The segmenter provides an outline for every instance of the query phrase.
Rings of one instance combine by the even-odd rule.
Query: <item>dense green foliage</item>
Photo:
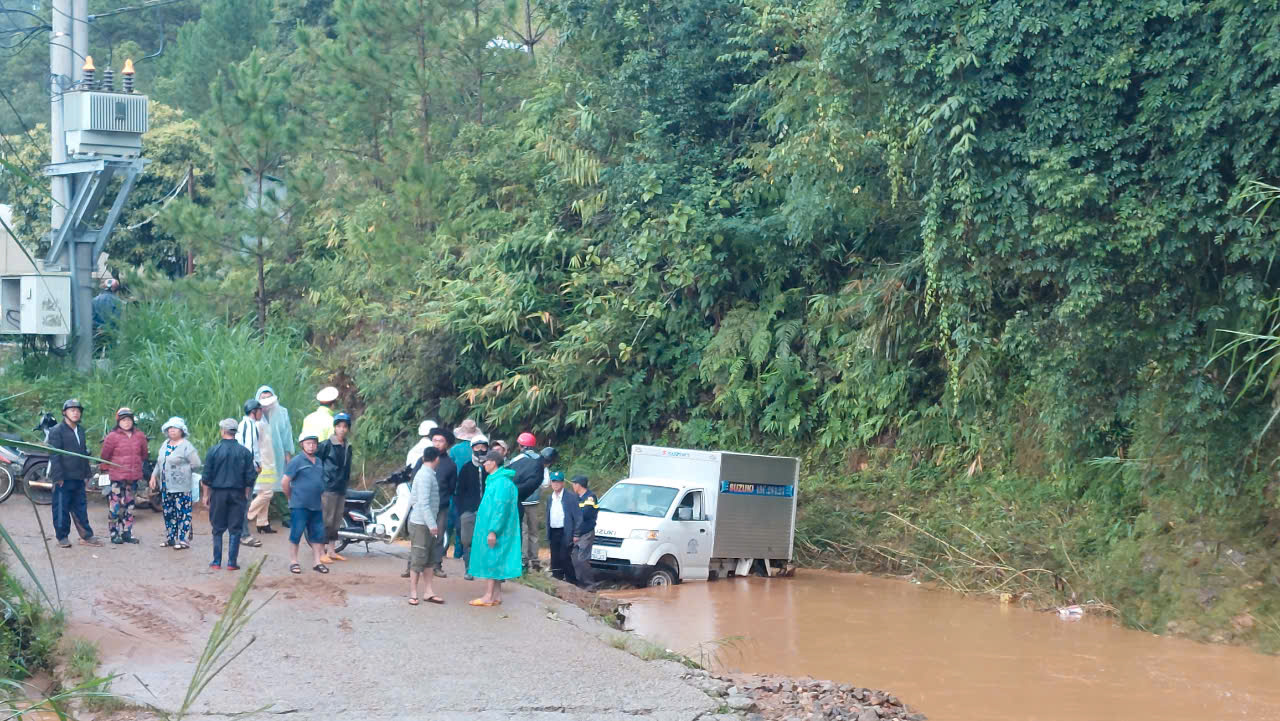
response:
[[[1280,519],[1267,464],[1274,457],[1273,386],[1237,369],[1258,361],[1247,342],[1222,354],[1222,330],[1271,331],[1279,216],[1252,207],[1253,182],[1280,177],[1280,3],[1242,0],[1090,2],[927,0],[893,3],[817,0],[546,0],[522,3],[243,0],[234,4],[245,17],[273,17],[277,33],[253,23],[231,38],[232,15],[205,2],[202,19],[181,29],[161,94],[200,118],[213,151],[202,173],[219,181],[193,203],[181,198],[160,227],[201,244],[201,301],[238,321],[257,311],[261,326],[298,329],[361,415],[356,436],[375,449],[400,442],[423,416],[452,421],[472,413],[502,432],[531,427],[610,466],[636,441],[804,453],[812,479],[804,501],[802,545],[812,557],[950,568],[938,538],[994,561],[977,587],[997,586],[1017,569],[1043,568],[1019,582],[1065,586],[1118,603],[1130,622],[1152,628],[1207,608],[1206,630],[1241,612],[1274,613],[1272,595],[1256,587],[1276,553],[1262,539]],[[245,212],[234,177],[282,177],[289,191],[288,214]],[[1227,538],[1254,560],[1226,570],[1179,554]],[[279,241],[251,252],[240,239],[276,232]],[[1192,588],[1219,585],[1207,606]]]

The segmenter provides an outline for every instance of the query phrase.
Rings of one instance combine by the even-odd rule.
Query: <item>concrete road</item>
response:
[[[327,576],[305,568],[302,576],[289,574],[286,535],[263,536],[263,549],[242,548],[241,566],[269,556],[252,596],[260,601],[276,594],[251,621],[241,642],[253,635],[255,642],[200,695],[194,718],[218,718],[271,705],[258,719],[284,714],[295,720],[492,719],[693,720],[716,708],[709,697],[680,680],[669,664],[645,662],[602,641],[615,633],[573,606],[510,582],[503,606],[473,609],[466,602],[482,593],[481,582],[462,581],[461,561],[446,561],[447,580],[436,579],[436,589],[447,604],[408,606],[406,581],[401,578],[408,546],[351,547]],[[170,710],[180,706],[199,655],[239,574],[209,569],[211,542],[203,509],[197,507],[193,548],[182,552],[160,547],[165,531],[160,513],[139,510],[135,532],[142,545],[58,548],[50,542],[68,622],[67,636],[94,639],[102,648],[102,672],[122,673],[113,690]],[[52,578],[31,505],[20,493],[0,506],[0,518],[52,593]],[[99,535],[107,535],[106,504],[99,498],[90,502],[90,520]],[[51,526],[50,507],[38,507],[47,531]]]

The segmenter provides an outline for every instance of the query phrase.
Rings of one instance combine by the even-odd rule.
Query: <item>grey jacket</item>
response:
[[[163,483],[167,493],[189,493],[193,491],[192,475],[201,469],[202,462],[194,446],[185,438],[178,442],[172,452],[166,455],[170,441],[166,440],[160,447],[153,476],[159,483]]]
[[[438,486],[434,470],[424,463],[415,474],[411,487],[411,508],[408,519],[410,523],[426,526],[434,532],[437,532],[437,516],[440,504]]]

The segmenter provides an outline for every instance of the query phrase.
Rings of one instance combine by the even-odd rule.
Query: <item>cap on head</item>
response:
[[[339,396],[339,392],[337,388],[332,386],[327,386],[319,391],[316,396],[316,400],[320,403],[331,403],[337,400]]]
[[[226,418],[219,422],[219,427],[222,432],[233,432],[237,430],[238,424],[233,418]]]
[[[430,432],[439,425],[433,420],[424,420],[418,427],[418,435],[424,437],[429,436]]]
[[[531,432],[523,432],[517,437],[517,442],[520,446],[527,447],[532,447],[536,445],[536,438]]]
[[[583,487],[584,488],[588,487],[588,477],[584,475],[576,475],[570,480],[574,485]]]
[[[335,427],[339,422],[346,422],[349,428],[351,424],[351,416],[343,411],[339,413],[335,414],[333,423]]]
[[[500,465],[504,459],[504,455],[497,451],[489,451],[484,457],[484,462],[489,462],[491,461]]]
[[[75,408],[83,410],[83,406],[79,400],[75,398],[73,398],[65,401],[62,407],[62,409],[64,412],[71,408]]]
[[[132,418],[134,415],[133,411],[127,407],[121,407],[116,414],[117,419],[128,417]]]
[[[552,482],[558,482],[563,483],[565,480],[565,474],[561,471],[553,471],[549,473],[549,480]]]

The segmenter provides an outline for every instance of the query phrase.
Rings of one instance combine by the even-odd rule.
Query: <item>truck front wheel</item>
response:
[[[665,565],[659,565],[650,573],[646,581],[646,586],[650,587],[669,586],[677,583],[677,576],[676,571]]]

